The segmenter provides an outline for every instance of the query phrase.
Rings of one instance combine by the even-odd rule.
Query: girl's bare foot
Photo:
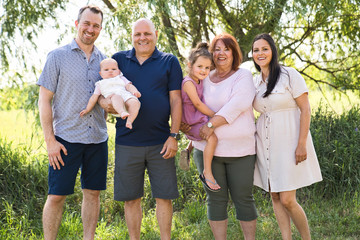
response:
[[[204,170],[203,174],[204,178],[205,178],[206,182],[211,189],[214,190],[219,190],[221,188],[217,182],[212,174],[207,174]]]

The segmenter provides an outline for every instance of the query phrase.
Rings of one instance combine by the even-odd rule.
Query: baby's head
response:
[[[120,70],[119,70],[117,62],[113,59],[112,58],[109,58],[102,60],[100,64],[100,72],[99,72],[102,78],[105,79],[112,78],[120,74]]]

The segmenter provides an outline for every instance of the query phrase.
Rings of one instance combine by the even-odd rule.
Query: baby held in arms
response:
[[[140,107],[140,103],[138,99],[142,95],[133,84],[125,77],[123,75],[119,68],[117,62],[113,59],[109,58],[103,60],[100,64],[100,74],[103,79],[97,82],[96,81],[94,93],[89,100],[86,108],[79,113],[81,117],[88,113],[93,109],[97,102],[101,93],[105,98],[110,96],[111,101],[114,108],[118,114],[113,116],[120,117],[123,119],[127,118],[126,125],[127,128],[132,129],[132,124],[136,118],[138,114]]]

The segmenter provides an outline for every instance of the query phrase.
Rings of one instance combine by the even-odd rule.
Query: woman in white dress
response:
[[[255,79],[256,95],[254,102],[254,109],[262,114],[256,122],[257,159],[254,176],[254,185],[259,187],[271,193],[273,206],[283,239],[291,239],[291,218],[303,239],[311,239],[307,218],[305,212],[296,200],[296,189],[309,185],[322,180],[321,172],[309,130],[311,113],[308,97],[308,91],[305,81],[299,73],[293,68],[282,66],[278,63],[278,54],[274,41],[269,34],[261,34],[255,37],[252,46],[253,61],[257,70],[261,72]]]

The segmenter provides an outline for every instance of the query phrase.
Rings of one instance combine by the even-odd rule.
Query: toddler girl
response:
[[[190,53],[188,61],[189,75],[184,78],[182,84],[182,92],[181,90],[183,105],[183,109],[182,122],[190,125],[191,129],[185,134],[189,140],[202,140],[199,134],[201,127],[208,122],[209,117],[213,117],[216,113],[203,103],[203,80],[208,76],[212,63],[212,55],[208,50],[209,46],[208,43],[199,43]],[[216,192],[220,190],[220,188],[213,176],[211,166],[214,152],[218,141],[216,136],[214,133],[207,139],[207,143],[204,152],[204,171],[199,177],[207,188],[212,191]],[[180,167],[186,171],[189,167],[189,156],[192,149],[192,143],[190,142],[186,150],[182,151],[180,159]]]

